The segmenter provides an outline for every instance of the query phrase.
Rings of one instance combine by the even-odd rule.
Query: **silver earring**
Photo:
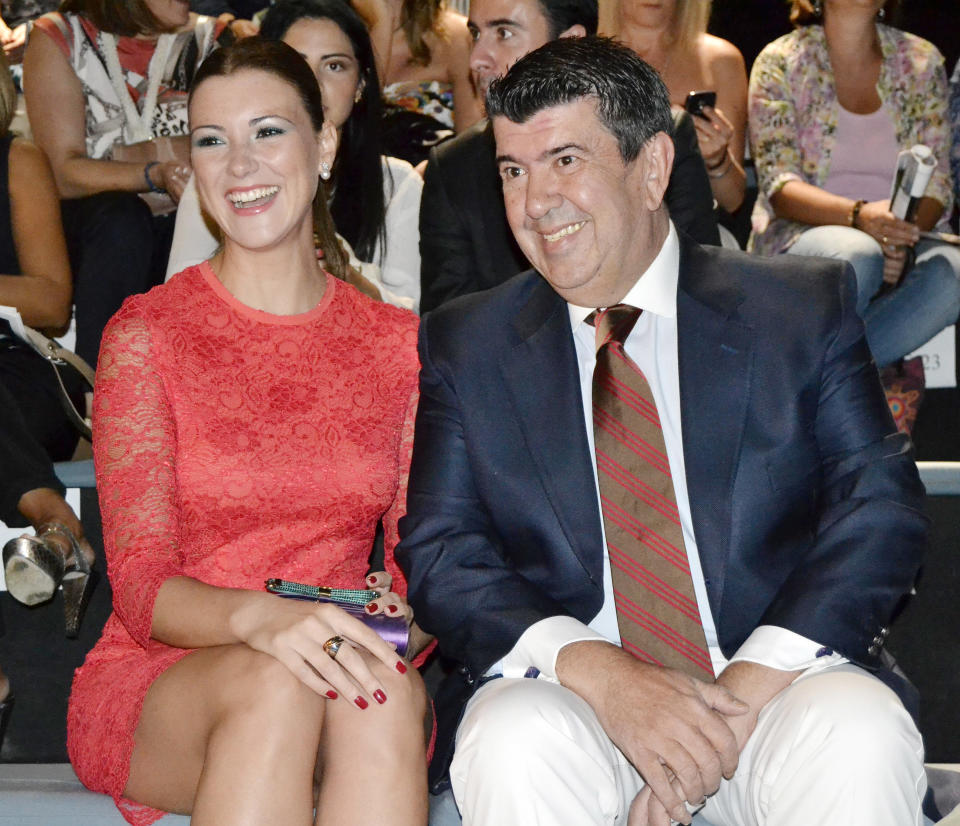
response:
[[[325,181],[330,179],[331,175],[331,169],[329,163],[325,162],[321,163],[320,173],[320,177]]]
[[[878,10],[877,15],[877,19],[882,22],[885,18],[885,7],[882,7]]]
[[[822,0],[813,0],[812,7],[813,12],[816,17],[822,17],[823,11]]]

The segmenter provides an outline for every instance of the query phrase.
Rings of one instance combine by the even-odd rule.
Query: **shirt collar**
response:
[[[679,272],[679,239],[672,221],[670,221],[668,234],[658,254],[645,272],[641,274],[621,302],[641,309],[646,312],[669,318],[675,318],[676,314],[678,276]],[[575,330],[597,308],[580,306],[568,303],[568,310],[572,329]]]

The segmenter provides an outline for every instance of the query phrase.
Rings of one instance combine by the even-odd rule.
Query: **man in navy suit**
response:
[[[424,317],[420,332],[421,394],[402,543],[398,551],[418,621],[462,667],[438,692],[439,735],[433,780],[445,769],[457,735],[449,777],[466,824],[666,824],[700,808],[714,826],[918,823],[925,784],[920,735],[893,688],[904,693],[881,659],[888,621],[915,579],[926,539],[922,492],[906,438],[895,432],[855,308],[854,280],[841,264],[813,259],[762,259],[699,245],[677,235],[662,201],[673,157],[666,90],[655,73],[629,50],[601,38],[555,40],[520,60],[488,93],[507,215],[516,239],[535,268],[484,294],[464,297]],[[648,381],[659,414],[693,587],[715,679],[696,677],[636,658],[622,649],[594,464],[591,386],[595,358],[591,311],[619,304],[643,309],[623,348]]]

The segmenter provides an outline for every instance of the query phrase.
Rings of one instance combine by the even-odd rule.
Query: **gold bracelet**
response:
[[[857,228],[857,223],[861,209],[865,205],[866,201],[862,199],[857,199],[852,207],[848,216],[848,222],[850,227]]]

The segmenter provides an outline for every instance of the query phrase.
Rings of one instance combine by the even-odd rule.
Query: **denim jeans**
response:
[[[789,254],[819,256],[848,261],[854,269],[858,288],[857,310],[864,322],[868,342],[877,364],[882,367],[910,353],[957,319],[960,312],[960,248],[929,240],[921,240],[915,247],[916,261],[896,289],[876,297],[882,285],[883,257],[881,247],[875,239],[860,230],[841,226],[821,226],[806,230],[788,250]]]

